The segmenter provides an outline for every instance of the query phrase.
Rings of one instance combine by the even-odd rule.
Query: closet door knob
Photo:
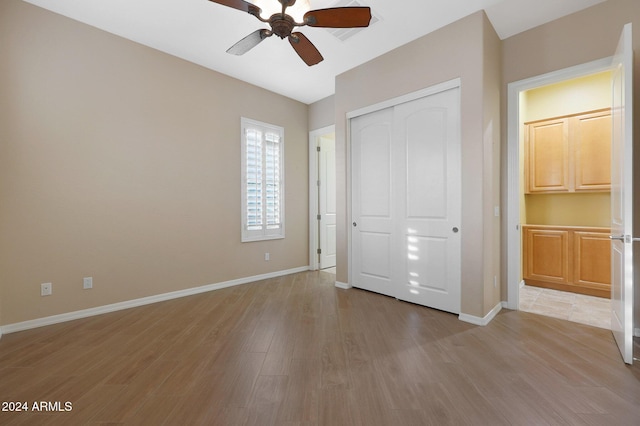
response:
[[[354,220],[353,225],[353,227],[357,227],[357,224]]]
[[[458,227],[453,227],[452,230],[454,233],[458,233],[459,231]]]

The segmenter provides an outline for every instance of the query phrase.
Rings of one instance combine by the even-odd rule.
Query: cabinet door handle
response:
[[[611,235],[610,234],[609,239],[614,240],[619,240],[627,243],[636,242],[640,241],[640,238],[636,237],[627,236],[623,235],[615,236]]]

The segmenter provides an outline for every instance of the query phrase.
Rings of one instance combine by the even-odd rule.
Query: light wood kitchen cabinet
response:
[[[525,281],[530,280],[567,285],[570,283],[570,272],[572,252],[572,248],[569,243],[569,230],[560,228],[523,226],[523,231],[524,275]]]
[[[611,268],[611,242],[609,238],[609,231],[607,228],[604,232],[574,231],[574,268],[573,281],[575,285],[598,290],[602,290],[606,292],[606,296],[610,298]]]
[[[525,176],[527,193],[558,193],[600,191],[610,191],[611,121],[609,109],[592,112],[525,123]]]
[[[612,127],[610,109],[599,112],[577,116],[570,119],[570,128],[573,134],[570,138],[573,142],[575,165],[575,191],[602,190],[609,191],[611,187],[611,137]]]
[[[576,227],[547,226],[542,225],[523,225],[523,277],[526,284],[541,287],[608,298],[610,297],[610,286],[611,263],[610,256],[611,244],[609,238],[610,230],[606,228]]]
[[[569,174],[569,128],[567,118],[561,118],[527,124],[525,160],[525,172],[528,184],[528,192],[566,192],[570,191]]]

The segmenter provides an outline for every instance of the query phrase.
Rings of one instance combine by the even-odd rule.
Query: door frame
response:
[[[514,82],[508,84],[507,105],[507,238],[505,250],[507,258],[507,309],[519,310],[519,290],[522,284],[521,273],[521,266],[522,256],[521,249],[520,198],[521,192],[520,169],[520,135],[522,130],[520,126],[520,93],[524,91],[539,87],[610,70],[612,57],[602,59],[540,75]]]
[[[346,113],[346,144],[347,148],[346,165],[346,184],[347,188],[346,193],[346,211],[347,215],[346,226],[347,248],[348,274],[348,284],[339,283],[341,288],[351,288],[353,270],[352,265],[352,230],[351,228],[353,219],[352,214],[352,196],[353,192],[352,183],[352,167],[351,120],[357,117],[412,101],[451,89],[458,88],[462,91],[462,81],[460,77],[446,81],[403,95],[350,111]]]
[[[309,270],[319,270],[319,261],[317,251],[319,239],[317,221],[319,192],[317,183],[318,179],[318,160],[317,153],[318,139],[322,136],[331,133],[335,134],[335,124],[318,129],[309,132]]]

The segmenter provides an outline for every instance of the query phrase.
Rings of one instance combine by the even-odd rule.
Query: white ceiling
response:
[[[229,47],[253,31],[268,26],[249,14],[205,0],[24,0],[30,3],[175,56],[308,104],[333,94],[335,76],[472,13],[484,9],[501,39],[605,1],[599,0],[358,0],[362,5],[371,7],[373,14],[381,20],[343,42],[321,28],[302,27],[301,31],[312,41],[324,56],[324,61],[312,67],[307,67],[287,42],[273,36],[242,56],[235,56],[225,53]],[[339,0],[309,0],[313,9],[332,7]]]

